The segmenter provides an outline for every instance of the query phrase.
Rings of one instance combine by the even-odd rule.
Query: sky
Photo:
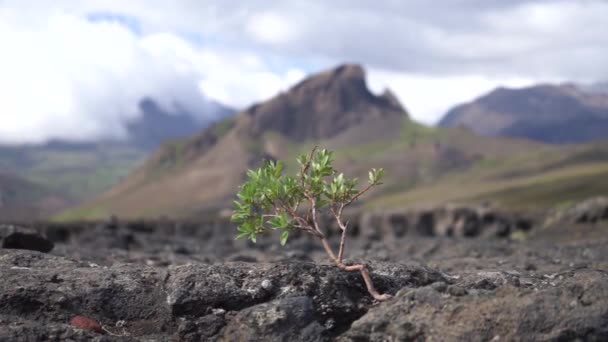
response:
[[[0,143],[39,143],[58,138],[77,141],[125,137],[125,122],[139,117],[138,102],[145,97],[152,97],[167,110],[176,103],[205,119],[214,118],[207,108],[209,98],[239,109],[269,98],[310,74],[347,62],[363,64],[367,72],[368,83],[375,93],[390,87],[416,120],[433,125],[451,106],[469,101],[498,86],[520,87],[542,82],[589,82],[608,81],[608,1],[600,0],[372,0],[241,0],[53,0],[0,0]]]

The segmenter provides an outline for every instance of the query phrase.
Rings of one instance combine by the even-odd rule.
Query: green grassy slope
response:
[[[146,156],[146,152],[128,148],[112,148],[104,151],[97,151],[91,154],[87,153],[62,153],[56,156],[47,155],[38,166],[29,170],[28,174],[29,178],[47,186],[52,189],[61,190],[66,192],[75,199],[82,200],[102,192],[118,182],[122,178],[128,175],[139,162]]]
[[[95,146],[84,149],[76,149],[56,147],[19,147],[11,149],[7,148],[0,149],[0,158],[2,171],[18,175],[27,180],[41,185],[48,189],[65,195],[75,202],[84,200],[100,193],[115,184],[129,173],[147,155],[145,151],[123,145],[116,144],[105,146]]]
[[[22,221],[39,219],[65,207],[68,203],[66,198],[62,194],[58,194],[40,185],[21,178],[14,175],[0,174],[0,221],[9,221],[13,220]]]
[[[448,173],[431,182],[422,183],[405,190],[382,196],[367,204],[368,207],[385,208],[408,206],[413,207],[425,207],[448,203],[465,203],[474,204],[489,202],[499,206],[514,209],[522,209],[537,210],[565,204],[592,196],[608,194],[608,160],[607,156],[608,144],[598,145],[565,146],[558,148],[524,150],[507,158],[484,158],[465,170],[457,170]]]
[[[229,208],[229,201],[210,202],[206,194],[215,192],[228,193],[239,185],[234,176],[245,171],[242,161],[247,155],[244,151],[257,150],[286,161],[288,173],[296,170],[295,155],[309,151],[315,145],[335,150],[337,168],[349,175],[365,179],[367,170],[373,167],[384,167],[387,172],[385,185],[375,190],[364,204],[368,208],[425,207],[453,202],[468,203],[494,202],[498,205],[520,209],[540,209],[594,195],[608,193],[608,182],[601,182],[608,174],[608,144],[565,146],[548,145],[516,139],[480,137],[466,130],[428,127],[405,119],[397,121],[393,118],[390,122],[365,122],[329,139],[296,143],[275,132],[267,132],[257,141],[226,140],[216,156],[190,161],[181,153],[168,169],[162,162],[139,173],[124,185],[120,196],[107,196],[58,216],[59,220],[90,219],[103,218],[115,213],[119,206],[134,217],[157,217],[161,215],[180,217],[196,214],[202,208]],[[203,186],[189,182],[195,174],[225,172],[229,169],[234,173],[225,177],[225,184],[209,183]],[[127,198],[143,188],[142,196]],[[181,146],[178,142],[166,146]],[[184,199],[185,190],[189,197]]]
[[[281,157],[287,158],[287,170],[294,172],[297,167],[293,156],[308,151],[315,145],[329,148],[335,151],[337,168],[365,180],[367,170],[373,167],[384,167],[387,171],[386,184],[376,190],[365,204],[366,208],[426,207],[450,203],[461,203],[476,204],[488,202],[507,208],[536,210],[580,200],[592,196],[608,194],[608,143],[556,146],[515,139],[479,137],[466,130],[428,127],[411,121],[404,121],[396,131],[397,124],[383,127],[383,134],[378,134],[373,127],[365,126],[328,140],[293,144],[275,134],[267,134],[266,139],[273,140],[285,150]]]

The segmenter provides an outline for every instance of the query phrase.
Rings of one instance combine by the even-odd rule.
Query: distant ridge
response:
[[[602,91],[603,86],[598,85],[592,89],[585,89],[573,84],[551,85],[546,84],[518,89],[499,88],[471,102],[457,106],[450,110],[439,123],[439,127],[455,127],[462,126],[467,127],[479,134],[490,136],[504,136],[525,138],[550,143],[581,143],[602,140],[608,140],[608,91]]]
[[[208,101],[206,108],[208,118],[204,121],[195,117],[195,115],[177,107],[175,112],[170,112],[157,104],[157,102],[150,98],[146,98],[141,101],[139,105],[142,115],[138,118],[128,123],[127,128],[129,139],[128,143],[148,150],[154,150],[167,140],[184,138],[193,135],[213,122],[233,115],[236,112],[230,108],[213,101]]]

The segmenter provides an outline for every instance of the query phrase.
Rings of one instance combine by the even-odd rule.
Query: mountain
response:
[[[384,185],[371,193],[361,205],[383,209],[435,205],[455,202],[470,203],[490,202],[528,210],[543,209],[570,201],[608,192],[608,182],[602,182],[608,175],[608,144],[554,145],[517,138],[480,136],[465,128],[428,127],[411,120],[406,110],[389,90],[380,95],[373,94],[367,88],[364,69],[357,65],[347,64],[309,77],[285,92],[248,108],[233,117],[218,122],[192,137],[163,144],[145,163],[111,190],[86,204],[57,216],[57,220],[98,219],[114,215],[122,218],[195,217],[229,208],[247,169],[259,166],[263,159],[280,159],[286,161],[286,172],[293,172],[298,168],[294,158],[299,154],[309,152],[315,145],[335,151],[337,169],[348,175],[366,179],[368,170],[373,167],[384,167],[387,174]]]
[[[550,143],[581,143],[608,139],[608,92],[603,84],[586,87],[571,84],[560,85],[539,85],[518,89],[499,88],[471,102],[457,106],[449,111],[439,123],[439,127],[455,127],[460,126],[467,127],[479,134],[489,136],[499,136],[520,137]]]
[[[241,127],[248,130],[251,136],[258,136],[268,131],[275,131],[292,140],[301,141],[308,139],[318,139],[331,137],[366,120],[380,120],[392,117],[400,118],[406,115],[405,111],[390,92],[377,97],[367,89],[364,71],[360,65],[343,65],[335,69],[311,77],[294,86],[289,92],[277,96],[263,103],[253,106],[246,110],[243,115],[251,120],[241,120]]]
[[[588,92],[594,94],[608,94],[608,82],[597,82],[599,83],[595,83],[587,85],[579,85],[579,88],[586,92]]]
[[[180,216],[224,206],[230,202],[247,169],[258,165],[263,158],[283,158],[289,156],[301,146],[323,140],[341,136],[345,143],[363,143],[377,138],[383,133],[387,136],[398,135],[403,123],[408,120],[406,112],[390,92],[378,96],[371,93],[366,86],[364,69],[357,65],[345,65],[312,76],[288,90],[264,102],[253,105],[232,118],[219,122],[191,138],[165,144],[137,170],[120,184],[93,202],[69,213],[74,216],[92,217],[113,214],[132,217],[168,215]],[[386,127],[393,127],[392,132],[383,132]]]
[[[106,139],[86,142],[72,142],[57,140],[40,145],[8,145],[0,146],[0,173],[6,174],[19,175],[21,180],[45,189],[53,193],[62,194],[67,200],[61,203],[73,205],[99,195],[120,181],[139,165],[164,142],[171,139],[178,139],[193,135],[214,121],[233,115],[234,110],[209,100],[205,113],[190,113],[176,106],[168,110],[161,107],[152,99],[147,98],[140,101],[141,116],[127,124],[128,137],[124,140],[110,140]],[[209,119],[201,120],[196,117],[205,117]]]
[[[145,98],[140,102],[139,106],[142,116],[132,121],[127,124],[128,138],[128,144],[147,150],[153,151],[166,141],[190,136],[198,132],[203,128],[207,127],[210,123],[233,115],[234,110],[214,101],[207,101],[205,108],[205,120],[196,117],[196,115],[176,106],[174,111],[168,111],[157,104],[153,99]]]

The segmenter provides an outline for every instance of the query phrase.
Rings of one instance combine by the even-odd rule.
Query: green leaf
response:
[[[374,185],[378,185],[384,174],[384,169],[380,168],[380,169],[371,168],[373,169],[369,172],[369,183]]]
[[[284,166],[283,162],[279,161],[276,164],[276,166],[274,172],[274,176],[278,178],[279,177],[280,177],[284,168]]]
[[[286,243],[289,235],[289,231],[287,230],[286,230],[281,233],[280,240],[281,245],[284,246]]]
[[[330,186],[331,190],[330,194],[334,195],[336,194],[338,190],[337,186],[335,182],[332,182]]]
[[[236,239],[239,239],[247,237],[251,234],[247,232],[241,232],[243,233],[239,233],[236,237]]]
[[[317,200],[316,206],[318,209],[323,207],[327,205],[327,204],[331,201],[323,199],[318,199],[320,200]]]
[[[247,214],[239,212],[235,213],[231,216],[231,221],[236,223],[240,223],[246,220],[248,216]]]
[[[272,229],[286,229],[289,223],[286,213],[282,213],[278,215],[280,216],[274,217],[268,221],[269,223],[272,227]]]
[[[306,164],[308,160],[308,156],[306,154],[302,154],[298,156],[297,160],[299,164],[303,166],[304,165]]]

